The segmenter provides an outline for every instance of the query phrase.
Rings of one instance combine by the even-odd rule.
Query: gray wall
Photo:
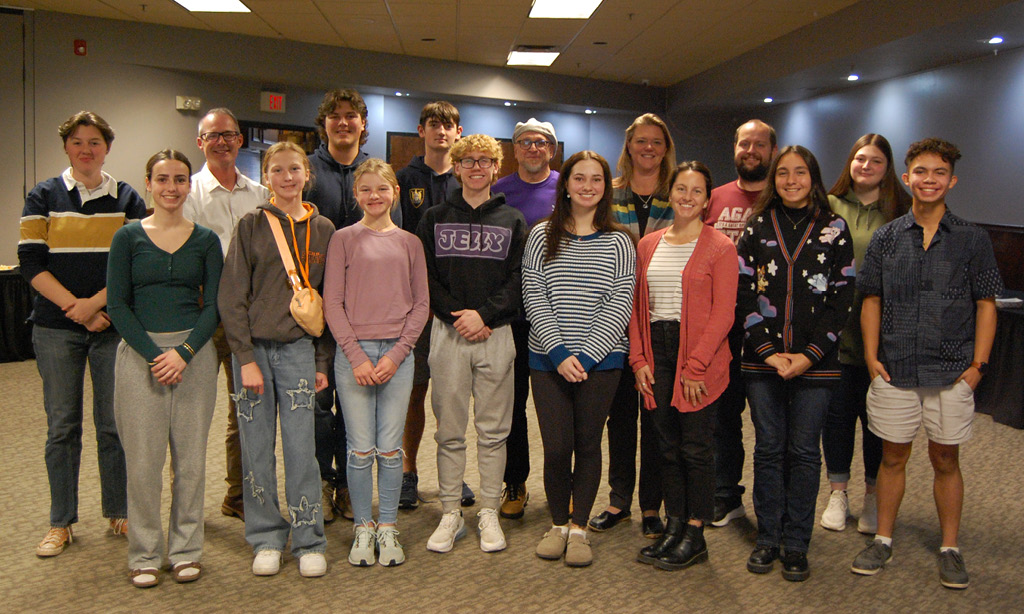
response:
[[[25,142],[28,150],[24,174],[26,188],[57,174],[69,165],[55,128],[71,114],[82,109],[93,110],[110,122],[117,135],[104,169],[142,192],[144,161],[154,152],[167,146],[184,151],[197,169],[204,159],[195,142],[198,113],[175,110],[175,95],[199,96],[204,108],[227,105],[243,120],[310,126],[325,89],[346,86],[361,88],[369,110],[367,151],[373,156],[385,157],[387,131],[415,132],[421,106],[432,99],[449,98],[460,108],[465,133],[479,132],[510,138],[516,122],[534,116],[553,123],[567,153],[592,148],[616,163],[624,130],[638,113],[664,108],[664,90],[592,80],[562,77],[535,71],[515,70],[404,57],[268,39],[125,22],[41,11],[24,13],[27,26]],[[263,88],[287,94],[287,114],[259,112],[259,93]],[[20,198],[0,201],[0,216],[6,220],[18,219],[23,202]],[[16,233],[0,243],[0,263],[16,263]],[[72,40],[85,38],[90,52],[84,58],[72,54]],[[413,92],[412,96],[394,97],[395,88]],[[599,109],[596,115],[583,114],[584,104]],[[4,85],[17,90],[19,84],[4,76]],[[501,105],[505,99],[518,100],[516,108]]]
[[[730,155],[734,127],[751,117],[759,117],[776,126],[780,145],[801,143],[817,155],[827,189],[835,181],[854,141],[867,131],[883,134],[893,146],[898,173],[904,172],[903,155],[911,142],[934,135],[957,143],[964,157],[955,168],[960,181],[948,197],[949,206],[960,215],[978,222],[1024,226],[1024,204],[1019,197],[1024,137],[1024,48],[916,74],[882,81],[828,95],[784,105],[755,107],[727,113],[694,116],[672,110],[675,105],[669,99],[669,115],[677,132],[681,156],[702,159],[710,165],[718,184],[736,178]]]

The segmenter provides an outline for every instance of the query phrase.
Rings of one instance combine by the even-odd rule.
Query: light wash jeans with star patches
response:
[[[233,398],[236,403],[242,452],[246,539],[257,553],[265,549],[284,550],[291,532],[292,553],[297,558],[306,553],[325,551],[326,544],[321,506],[321,485],[319,468],[314,453],[315,364],[313,342],[308,336],[290,343],[254,339],[254,355],[264,379],[264,394],[257,395],[241,386],[240,364],[233,356],[234,379],[237,391]],[[289,522],[282,517],[277,494],[275,442],[278,414],[280,418]]]

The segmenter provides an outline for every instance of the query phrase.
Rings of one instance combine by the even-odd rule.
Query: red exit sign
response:
[[[286,95],[282,93],[263,91],[261,93],[260,108],[262,112],[285,113],[286,109]]]

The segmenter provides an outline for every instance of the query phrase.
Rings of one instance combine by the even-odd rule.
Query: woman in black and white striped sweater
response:
[[[582,151],[570,157],[561,169],[553,214],[533,228],[528,240],[523,263],[523,298],[531,329],[529,341],[532,386],[544,450],[544,485],[554,525],[538,545],[537,555],[548,560],[564,557],[568,566],[586,566],[593,561],[585,526],[600,483],[602,430],[628,353],[626,330],[632,306],[636,251],[630,233],[615,222],[611,210],[611,173],[606,159],[591,151]],[[570,520],[570,498],[573,508]]]

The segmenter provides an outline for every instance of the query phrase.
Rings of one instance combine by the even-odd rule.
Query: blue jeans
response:
[[[260,396],[242,387],[241,372],[237,357],[233,357],[233,371],[237,392],[235,396],[242,450],[243,486],[246,538],[256,552],[267,549],[284,550],[291,531],[292,554],[297,557],[310,552],[324,552],[326,545],[322,518],[320,473],[314,453],[315,364],[313,342],[308,336],[289,343],[253,339],[255,361],[264,377],[264,393]],[[278,415],[280,415],[282,447],[286,481],[286,498],[291,523],[282,518],[278,500],[275,446]]]
[[[755,431],[753,502],[758,523],[757,545],[772,547],[781,545],[789,552],[807,552],[813,527],[821,464],[820,436],[833,389],[818,383],[797,379],[786,381],[776,376],[748,376],[746,380],[746,390]]]
[[[404,359],[390,381],[380,385],[362,386],[357,383],[348,359],[339,346],[335,360],[335,378],[342,405],[346,427],[347,457],[347,477],[355,524],[371,524],[373,520],[372,511],[372,466],[376,455],[378,474],[379,522],[383,524],[394,524],[397,519],[398,503],[402,480],[402,442],[409,400],[413,384],[414,360],[411,354]],[[362,340],[358,343],[374,365],[395,345],[397,339]]]
[[[118,435],[113,408],[114,366],[119,336],[112,326],[100,333],[35,326],[32,335],[38,370],[43,382],[43,397],[48,426],[45,456],[51,495],[50,526],[66,527],[78,521],[78,483],[81,460],[83,412],[83,384],[87,359],[89,364],[93,391],[93,419],[95,424],[103,517],[124,519],[127,515],[126,472],[124,452]]]
[[[829,482],[849,482],[854,451],[856,423],[859,418],[861,424],[863,459],[865,483],[871,486],[875,483],[882,456],[882,440],[869,430],[866,409],[866,400],[870,379],[866,367],[843,364],[841,368],[841,379],[833,394],[822,432],[822,444]]]
[[[733,358],[730,363],[729,384],[719,399],[716,415],[717,423],[714,435],[715,446],[716,498],[724,500],[730,509],[739,505],[745,488],[741,483],[745,457],[742,428],[743,424],[742,414],[747,403],[744,379],[740,368],[744,331],[741,319],[729,333],[728,341]]]

